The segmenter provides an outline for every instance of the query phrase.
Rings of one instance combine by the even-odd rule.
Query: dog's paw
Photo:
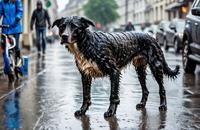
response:
[[[159,108],[160,111],[167,111],[167,106],[165,105],[160,105]]]
[[[108,118],[114,116],[115,114],[111,111],[106,112],[104,114],[104,118]]]
[[[136,105],[136,109],[139,110],[146,108],[144,107],[146,106],[142,103],[140,103]]]
[[[86,113],[80,110],[77,110],[74,114],[76,117],[81,116],[85,114]]]

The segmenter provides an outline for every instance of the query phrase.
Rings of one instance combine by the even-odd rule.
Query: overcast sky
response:
[[[60,10],[64,9],[65,5],[67,4],[69,0],[57,0],[59,8],[58,11],[62,11]]]

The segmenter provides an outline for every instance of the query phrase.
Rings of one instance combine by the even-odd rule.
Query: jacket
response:
[[[35,25],[36,29],[39,28],[46,28],[46,20],[48,22],[49,26],[51,25],[50,20],[49,14],[48,14],[47,10],[44,9],[40,10],[35,9],[32,15],[31,22],[31,27],[32,29],[35,22]]]
[[[128,24],[127,26],[126,24],[125,31],[134,31],[135,30],[134,25],[130,24]]]
[[[9,2],[5,2],[4,0],[1,0],[0,3],[0,18],[3,18],[2,24],[4,25],[8,25],[11,27],[7,28],[3,28],[2,31],[2,33],[7,34],[14,34],[21,33],[22,31],[22,26],[20,21],[21,21],[23,14],[23,9],[22,5],[21,0],[16,0],[16,2],[15,3],[11,2],[10,1],[10,0],[7,1]]]

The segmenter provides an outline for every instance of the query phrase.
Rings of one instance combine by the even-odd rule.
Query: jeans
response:
[[[15,34],[13,35],[16,41],[15,51],[20,51],[19,42],[20,34],[18,33],[19,34]]]
[[[43,53],[45,53],[46,47],[46,28],[37,28],[36,31],[37,45],[38,52],[42,51],[41,50],[41,46],[40,44],[41,34],[42,36],[42,49]]]

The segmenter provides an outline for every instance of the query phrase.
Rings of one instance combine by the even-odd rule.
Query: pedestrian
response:
[[[39,0],[37,2],[37,6],[35,10],[33,12],[31,20],[31,30],[33,30],[33,26],[35,23],[36,34],[37,44],[38,54],[40,57],[41,51],[41,47],[40,42],[41,36],[42,34],[42,52],[44,56],[46,49],[46,26],[47,28],[46,22],[48,22],[48,29],[52,28],[51,27],[51,24],[49,15],[47,11],[48,10],[43,9],[43,5],[41,1]]]
[[[8,28],[4,28],[2,29],[2,33],[8,35],[13,35],[16,41],[16,45],[14,49],[16,62],[18,62],[18,60],[21,60],[20,46],[19,43],[20,34],[22,33],[22,28],[21,21],[23,14],[23,9],[21,0],[1,0],[0,3],[0,18],[3,18],[2,24],[4,25],[8,25],[9,26]]]
[[[125,28],[125,31],[134,31],[135,29],[133,24],[129,21]]]

